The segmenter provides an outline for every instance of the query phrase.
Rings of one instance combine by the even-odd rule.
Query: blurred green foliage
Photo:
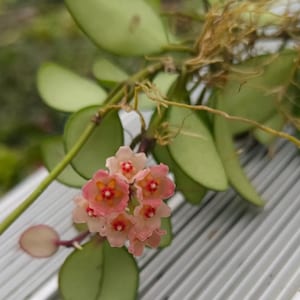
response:
[[[40,1],[32,0],[23,1],[15,0],[5,0],[0,2],[0,93],[0,194],[6,191],[30,172],[36,168],[41,162],[39,146],[41,140],[44,136],[61,132],[63,122],[66,116],[64,114],[55,112],[46,107],[40,99],[37,92],[35,80],[38,67],[43,61],[53,60],[73,69],[82,74],[88,75],[93,60],[98,52],[95,46],[85,37],[79,31],[63,5],[62,1],[44,0]]]

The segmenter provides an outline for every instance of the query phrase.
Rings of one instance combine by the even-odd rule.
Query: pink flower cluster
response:
[[[86,223],[90,232],[98,232],[102,237],[106,237],[112,247],[121,247],[129,240],[128,251],[136,256],[140,256],[143,252],[145,245],[155,248],[159,245],[161,236],[167,233],[159,227],[161,227],[161,218],[170,216],[170,208],[162,201],[173,195],[175,189],[175,185],[167,176],[169,170],[166,165],[161,164],[145,168],[147,159],[144,153],[134,153],[128,146],[122,146],[117,152],[115,157],[107,158],[106,165],[109,171],[103,170],[98,170],[91,179],[82,187],[82,194],[75,199],[76,207],[73,212],[73,221],[76,223]]]

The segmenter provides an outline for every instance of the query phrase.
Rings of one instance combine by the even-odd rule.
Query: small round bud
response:
[[[57,242],[59,241],[59,236],[57,232],[51,227],[46,225],[40,224],[40,225],[31,226],[27,230],[23,232],[19,240],[19,244],[22,250],[33,257],[38,258],[45,258],[53,255],[57,250],[59,246]]]

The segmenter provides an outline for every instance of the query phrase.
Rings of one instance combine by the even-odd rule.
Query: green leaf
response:
[[[37,80],[37,84],[40,95],[46,104],[55,109],[67,112],[73,112],[85,107],[98,104],[98,105],[102,104],[106,97],[106,93],[102,88],[92,81],[88,80],[57,64],[49,62],[43,64],[38,71]]]
[[[184,172],[178,165],[174,160],[170,154],[167,146],[161,146],[157,144],[151,153],[154,155],[156,161],[164,163],[169,166],[170,170],[174,175],[175,177],[176,189],[180,191],[184,196],[186,201],[194,205],[196,205],[200,203],[206,193],[206,188],[205,188],[195,181]]]
[[[118,115],[118,111],[112,111],[106,115],[76,156],[72,161],[72,165],[77,172],[82,176],[89,179],[98,169],[105,168],[105,163],[107,158],[114,155],[117,150],[123,143],[123,128]],[[99,110],[99,106],[93,106],[81,110],[73,114],[69,119],[66,125],[64,136],[65,146],[67,151],[71,149],[95,114]]]
[[[169,145],[170,154],[176,162],[179,167],[190,177],[199,184],[214,190],[226,190],[228,186],[227,179],[221,160],[215,146],[212,135],[205,124],[195,112],[183,108],[171,107],[167,117],[169,124],[176,134],[174,140]]]
[[[153,80],[153,83],[162,95],[167,95],[168,91],[172,85],[178,77],[178,74],[161,72],[157,74]],[[139,101],[138,103],[139,109],[143,109],[147,110],[152,109],[156,107],[156,103],[152,100],[149,99],[145,93],[141,93],[139,96]]]
[[[263,123],[263,125],[264,125],[278,131],[282,129],[285,123],[285,119],[283,115],[281,113],[277,113],[273,115],[273,116]],[[263,131],[258,128],[256,128],[255,130],[254,128],[253,134],[256,140],[257,140],[262,144],[266,145],[270,145],[276,138],[277,137],[273,135]]]
[[[145,0],[146,3],[151,6],[154,10],[155,11],[158,13],[162,12],[161,11],[161,0]]]
[[[65,151],[62,138],[60,137],[51,137],[44,141],[42,145],[42,152],[43,158],[45,165],[49,172],[63,159],[65,155]],[[58,181],[66,185],[74,187],[81,187],[87,181],[79,175],[72,167],[71,165],[68,165],[56,179]]]
[[[221,92],[221,96],[225,104],[225,111],[234,116],[239,116],[259,122],[263,122],[272,116],[276,111],[276,103],[280,102],[282,96],[282,88],[285,88],[291,81],[296,67],[295,60],[297,56],[296,52],[292,51],[286,51],[278,55],[265,55],[251,59],[239,65],[235,66],[235,72],[231,72],[228,77],[229,79],[225,87]],[[252,125],[240,122],[230,122],[230,130],[235,134],[241,133],[246,131],[253,127]]]
[[[165,32],[161,21],[152,8],[148,4],[143,1],[139,0],[122,1],[116,0],[88,0],[84,1],[80,0],[65,0],[66,3],[71,13],[83,31],[98,45],[108,51],[121,55],[147,55],[160,52],[167,43]]]
[[[100,299],[96,296],[98,296],[103,279],[103,265],[104,255],[103,246],[95,244],[97,242],[92,242],[85,244],[82,250],[74,250],[67,258],[61,268],[59,274],[59,286],[60,292],[64,300]]]
[[[162,218],[161,229],[165,230],[168,232],[163,236],[162,237],[159,246],[161,248],[168,247],[171,243],[173,238],[172,233],[172,227],[171,218]]]
[[[131,300],[136,299],[139,278],[138,277],[138,270],[137,265],[133,257],[129,254],[125,248],[111,248],[108,243],[104,243],[104,258],[103,279],[101,291],[97,299],[102,300],[116,300],[114,299]]]
[[[128,74],[121,69],[117,66],[108,60],[103,58],[99,58],[94,62],[92,70],[94,75],[100,82],[103,86],[110,88],[116,84],[125,80],[128,78]]]
[[[105,300],[113,300],[117,299],[128,300],[132,300],[136,298],[138,283],[138,269],[135,261],[125,248],[112,248],[105,242],[102,244],[97,243],[97,241],[93,241],[86,244],[82,250],[75,250],[66,260],[60,270],[59,275],[59,284],[60,292],[64,300],[80,300],[84,299]]]
[[[230,183],[241,196],[246,200],[257,206],[263,206],[264,202],[258,194],[246,176],[240,164],[239,160],[237,156],[229,126],[228,121],[224,118],[220,116],[215,116],[215,137],[216,145],[222,160]],[[224,100],[220,96],[217,103],[217,108],[224,111]]]

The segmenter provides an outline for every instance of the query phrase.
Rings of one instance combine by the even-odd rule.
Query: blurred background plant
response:
[[[44,0],[40,1],[34,0],[23,1],[15,0],[2,0],[0,4],[0,67],[1,71],[0,82],[1,93],[0,98],[1,107],[0,112],[0,194],[2,194],[40,165],[41,159],[39,147],[40,141],[44,136],[62,131],[62,123],[65,118],[64,114],[49,109],[39,98],[36,87],[35,81],[37,69],[41,62],[48,60],[53,60],[87,75],[91,61],[97,53],[96,47],[85,37],[79,31],[64,6],[63,1]]]

